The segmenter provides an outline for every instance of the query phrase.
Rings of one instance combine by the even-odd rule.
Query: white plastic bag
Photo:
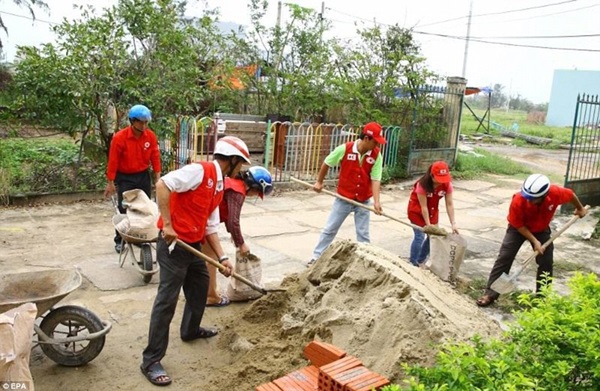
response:
[[[430,235],[430,248],[429,269],[440,278],[445,281],[454,282],[464,258],[467,245],[466,240],[458,234],[450,234],[445,236]]]
[[[8,382],[25,385],[27,390],[34,390],[33,380],[30,372],[29,365],[34,323],[37,316],[37,306],[33,303],[25,303],[4,313],[0,314],[0,382],[7,382],[3,384],[9,385]]]
[[[238,251],[236,254],[236,262],[234,270],[240,276],[244,277],[257,286],[262,288],[261,280],[262,278],[262,273],[261,260],[255,255],[250,253],[242,257]],[[262,294],[240,281],[232,277],[228,285],[227,292],[227,297],[232,301],[243,301],[252,300],[261,297]]]

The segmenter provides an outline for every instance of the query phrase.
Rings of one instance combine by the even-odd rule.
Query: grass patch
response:
[[[489,134],[496,136],[500,136],[500,130],[495,127],[493,123],[512,131],[514,123],[518,129],[518,132],[527,135],[552,139],[552,143],[544,147],[547,148],[556,148],[561,144],[570,144],[572,131],[571,127],[552,127],[540,124],[526,122],[528,113],[524,111],[494,109],[491,110]],[[485,129],[482,127],[477,128],[480,124],[468,110],[463,110],[461,118],[461,134],[470,135],[484,133]],[[472,109],[478,117],[483,117],[485,110],[481,109]],[[487,128],[487,118],[484,123]],[[515,140],[516,143],[521,141]]]
[[[4,198],[9,195],[32,193],[44,193],[95,190],[99,189],[104,183],[104,164],[84,157],[79,165],[77,164],[79,151],[79,146],[72,140],[45,138],[27,139],[10,138],[0,140],[0,195]]]
[[[509,294],[501,295],[497,301],[493,305],[494,307],[503,312],[508,313],[525,309],[525,306],[519,303],[518,297],[523,294],[530,294],[530,291],[517,290]],[[487,279],[479,278],[468,281],[463,281],[456,286],[457,291],[467,296],[474,301],[475,301],[482,296],[487,284]]]
[[[515,162],[508,158],[497,155],[481,149],[476,148],[473,153],[460,153],[458,154],[456,163],[452,173],[454,177],[462,179],[473,179],[479,177],[483,174],[492,174],[513,176],[523,174],[531,174],[530,170]]]

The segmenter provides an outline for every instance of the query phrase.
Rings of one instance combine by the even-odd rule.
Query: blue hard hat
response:
[[[247,185],[252,189],[253,188],[260,192],[261,196],[265,195],[269,195],[273,190],[272,179],[271,175],[269,171],[263,167],[259,166],[253,166],[248,169],[248,176],[246,180]]]
[[[148,122],[151,121],[152,115],[151,117],[151,112],[146,106],[142,105],[135,105],[133,106],[132,106],[129,112],[129,120],[131,121],[136,120]]]

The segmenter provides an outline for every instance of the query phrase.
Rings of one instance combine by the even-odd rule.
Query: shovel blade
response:
[[[491,289],[501,294],[505,294],[510,293],[516,289],[514,282],[505,272],[500,277],[491,284],[490,289]]]

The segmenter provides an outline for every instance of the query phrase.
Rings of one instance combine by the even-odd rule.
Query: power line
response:
[[[583,38],[600,37],[600,34],[582,34],[578,35],[553,35],[531,36],[498,36],[476,37],[472,37],[479,39],[555,39],[578,38]]]
[[[505,23],[517,21],[524,21],[541,18],[558,15],[573,12],[600,6],[600,4],[593,4],[591,5],[577,8],[561,11],[548,14],[536,15],[523,18],[511,19],[507,20],[490,22],[485,22],[488,23]]]
[[[503,42],[499,42],[487,41],[486,39],[542,39],[546,37],[539,36],[522,37],[475,37],[471,38],[474,42],[495,45],[541,49],[567,51],[592,52],[600,52],[600,49],[573,48],[565,47],[558,47],[538,45],[528,45]],[[443,34],[432,33],[416,30],[412,30],[412,33],[451,39],[466,40],[466,37]],[[548,36],[547,37],[548,38],[580,38],[600,36],[600,34],[585,34],[580,35]],[[351,17],[357,20],[373,23],[373,21],[341,11],[330,8],[326,9],[336,12],[343,15]],[[527,9],[537,8],[542,8],[567,3],[573,2],[578,0],[570,0],[556,3],[555,3],[534,7],[528,7]],[[526,10],[526,9],[521,9],[517,10],[503,11],[500,13],[516,12]],[[581,9],[599,6],[600,4],[593,5],[580,8]],[[389,27],[393,25],[378,22],[378,24]],[[570,12],[576,10],[569,10],[567,11],[563,11],[560,13]],[[488,15],[492,15],[492,13],[488,14],[482,14],[477,16]]]
[[[25,19],[31,20],[35,22],[39,22],[44,23],[51,25],[59,25],[60,23],[49,21],[31,17],[31,16],[20,15],[4,11],[0,11],[0,14],[3,14],[12,16]]]
[[[577,1],[578,0],[569,0],[537,6],[511,10],[502,11],[489,13],[472,15],[472,17],[483,17],[490,16],[499,15],[518,12],[529,11],[534,9],[538,9],[543,8],[560,5]],[[426,27],[434,25],[441,24],[449,22],[468,18],[469,15],[458,17],[422,25],[419,27]]]
[[[571,51],[588,52],[600,52],[600,49],[571,48],[563,47],[556,47],[537,45],[532,45],[516,44],[504,42],[496,42],[473,38],[471,36],[470,40],[476,42],[489,44],[496,45],[517,47],[532,48],[551,50]],[[466,37],[455,36],[449,35],[424,32],[413,30],[413,33],[418,34],[432,36],[436,36],[444,38],[463,40],[466,40]]]
[[[335,12],[340,14],[343,15],[351,17],[351,18],[363,21],[370,23],[374,22],[373,21],[371,18],[371,20],[360,17],[353,15],[349,14],[345,12],[330,8],[331,7],[326,7],[327,10]]]

